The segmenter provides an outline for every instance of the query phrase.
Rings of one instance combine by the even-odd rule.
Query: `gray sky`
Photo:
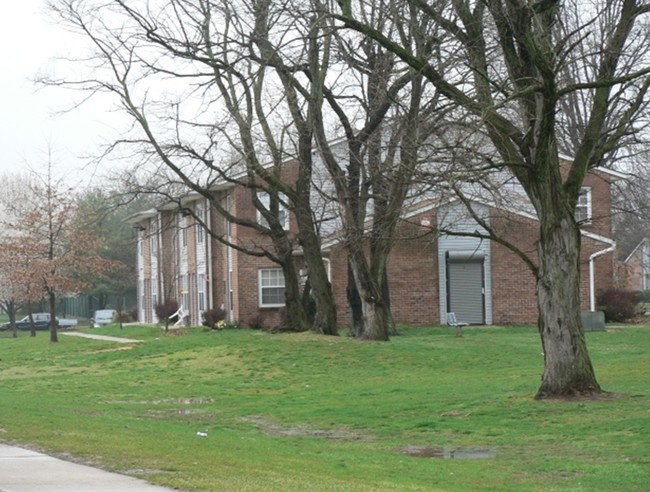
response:
[[[80,96],[64,89],[50,88],[39,88],[31,81],[40,73],[63,75],[72,68],[67,63],[54,59],[59,55],[65,55],[72,46],[79,43],[79,39],[70,35],[47,18],[44,9],[44,0],[17,0],[4,3],[0,23],[0,44],[3,48],[0,58],[0,86],[3,98],[0,122],[0,174],[30,169],[45,173],[48,149],[52,150],[53,174],[73,183],[88,183],[91,177],[103,174],[102,169],[86,166],[89,155],[95,155],[100,144],[109,135],[114,134],[118,119],[97,101],[62,116],[53,116],[56,112],[71,107]]]

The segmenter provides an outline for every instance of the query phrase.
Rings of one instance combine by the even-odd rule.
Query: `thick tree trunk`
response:
[[[316,228],[311,217],[311,210],[307,207],[298,207],[296,213],[300,226],[299,234],[305,260],[309,273],[309,279],[313,297],[316,303],[316,315],[312,325],[312,331],[326,335],[338,336],[336,309],[333,294],[321,252],[320,240],[315,232]]]
[[[392,313],[391,305],[390,300],[390,293],[388,276],[388,272],[384,271],[382,283],[382,293],[384,305],[384,309],[388,327],[388,332],[389,336],[399,336],[400,334],[396,326]]]
[[[360,245],[349,245],[350,251],[349,260],[353,271],[357,288],[361,301],[364,327],[359,339],[366,340],[389,341],[389,328],[384,305],[381,285],[374,281],[366,264],[364,255]]]
[[[282,320],[278,328],[279,331],[292,332],[301,332],[309,330],[309,324],[302,300],[302,294],[292,256],[290,255],[284,262],[282,266],[285,279],[285,306]]]
[[[348,273],[347,286],[347,298],[351,312],[352,320],[352,326],[351,324],[349,335],[353,337],[359,337],[362,335],[364,328],[362,302],[354,279],[354,275],[349,260],[347,269]]]
[[[360,338],[363,340],[384,341],[389,341],[389,327],[384,306],[380,299],[375,299],[369,292],[361,293],[364,322],[364,330]]]
[[[580,314],[580,267],[579,263],[580,241],[580,230],[568,212],[565,217],[556,222],[557,225],[549,227],[542,223],[539,245],[539,273],[537,285],[537,294],[539,310],[539,331],[543,347],[545,364],[541,385],[536,395],[536,399],[585,395],[600,393],[601,389],[596,379],[586,345]]]

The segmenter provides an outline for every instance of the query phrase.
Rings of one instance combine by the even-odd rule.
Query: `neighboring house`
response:
[[[279,323],[284,297],[284,280],[281,268],[266,257],[252,256],[228,244],[233,244],[256,251],[271,248],[271,240],[250,228],[231,223],[211,207],[207,198],[193,194],[177,202],[171,203],[159,208],[135,214],[128,219],[137,233],[138,251],[138,266],[139,320],[148,323],[156,322],[155,306],[166,298],[178,301],[180,315],[196,326],[202,322],[202,313],[209,309],[224,309],[227,320],[248,325],[263,321],[266,327]],[[234,216],[258,222],[263,220],[253,206],[249,190],[241,186],[226,185],[214,189],[214,199]],[[292,216],[286,214],[286,228],[290,231],[297,229]],[[223,242],[212,236],[223,238]]]
[[[639,291],[650,290],[650,240],[645,237],[623,261],[623,277],[622,288],[631,291]]]
[[[500,244],[468,235],[482,229],[458,200],[448,199],[444,202],[422,199],[411,202],[405,210],[388,263],[388,272],[391,307],[396,322],[423,325],[443,324],[447,312],[454,311],[460,321],[479,324],[535,323],[538,317],[533,274],[517,255]],[[231,243],[251,247],[270,247],[270,240],[249,228],[230,223],[210,206],[206,199],[197,195],[168,206],[134,215],[129,220],[138,234],[138,280],[140,322],[156,322],[154,306],[164,298],[176,298],[192,324],[199,324],[204,309],[224,308],[228,320],[239,322],[244,326],[262,323],[270,327],[278,322],[283,304],[284,281],[282,270],[267,258],[248,255],[213,238],[195,222],[194,215],[203,216],[214,235],[225,238]],[[605,170],[594,170],[587,175],[576,213],[582,228],[582,305],[584,310],[593,310],[596,292],[612,288],[614,262],[611,217],[611,183],[622,175]],[[534,212],[524,201],[498,204],[477,195],[472,200],[474,212],[535,261],[538,226]],[[347,299],[347,258],[344,247],[334,234],[323,241],[323,256],[327,258],[340,326],[348,326],[351,320]],[[259,220],[247,188],[225,184],[214,192],[222,207],[238,217]],[[291,214],[287,214],[287,229],[295,232],[296,225]]]

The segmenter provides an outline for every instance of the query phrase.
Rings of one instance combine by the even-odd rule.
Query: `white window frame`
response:
[[[151,288],[152,304],[154,311],[158,301],[158,291],[157,280],[152,278],[151,283]]]
[[[280,203],[279,206],[279,212],[280,216],[284,215],[282,222],[282,226],[284,230],[288,231],[290,227],[290,219],[289,214],[287,209],[282,203],[286,203],[287,199],[285,195],[281,193],[279,196]],[[270,195],[266,192],[258,192],[257,196],[260,202],[261,202],[265,209],[270,210]],[[259,210],[257,210],[257,223],[265,227],[268,227],[268,223]]]
[[[576,222],[581,224],[590,223],[592,220],[592,192],[591,187],[582,187],[576,204],[575,213],[575,218]]]
[[[200,314],[206,310],[206,300],[205,293],[206,279],[204,273],[199,273],[198,276],[197,295],[198,307]]]
[[[284,297],[284,290],[286,285],[283,273],[281,268],[271,267],[273,268],[262,268],[258,270],[258,304],[260,308],[276,308],[285,306]],[[265,289],[279,289],[282,288],[282,302],[278,303],[268,302],[263,301],[265,297],[264,295]]]

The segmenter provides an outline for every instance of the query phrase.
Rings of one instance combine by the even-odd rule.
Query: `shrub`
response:
[[[263,317],[262,316],[258,314],[258,315],[254,316],[249,319],[247,324],[250,329],[263,330],[265,330],[265,326]]]
[[[139,310],[137,305],[135,305],[128,310],[128,312],[131,317],[133,321],[138,321]]]
[[[634,317],[636,313],[637,297],[634,292],[616,289],[610,289],[599,294],[598,299],[599,308],[603,311],[607,322],[622,322],[630,319]]]
[[[156,315],[159,320],[168,320],[177,312],[179,307],[177,301],[173,299],[167,299],[160,303],[156,304],[155,309]]]
[[[135,320],[132,315],[131,311],[123,311],[120,313],[119,311],[114,317],[114,321],[122,323],[127,323],[131,322]]]
[[[225,320],[226,314],[224,309],[219,308],[217,309],[208,309],[202,313],[202,325],[207,327],[211,329],[219,329],[223,327],[219,323]]]
[[[635,294],[637,295],[638,302],[649,303],[650,303],[650,290],[645,290],[641,291],[639,291]]]

